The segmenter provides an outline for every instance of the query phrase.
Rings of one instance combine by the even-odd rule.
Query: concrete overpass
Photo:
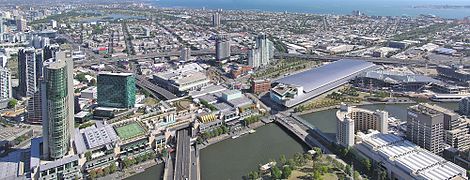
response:
[[[335,61],[341,59],[349,59],[364,60],[375,63],[384,64],[391,64],[414,65],[423,65],[430,62],[422,60],[407,60],[392,58],[383,58],[361,57],[335,56],[333,55],[323,56],[304,54],[275,53],[274,58],[295,58],[312,60],[319,61]],[[125,57],[121,57],[103,58],[99,61],[87,61],[75,62],[76,65],[80,65],[82,66],[86,65],[107,64],[115,62],[115,61],[124,60],[139,62],[143,62],[151,60],[155,58],[170,57],[175,56],[179,56],[179,50],[174,52],[153,53],[141,55],[134,55]],[[191,51],[191,55],[194,56],[215,55],[215,50],[207,49],[202,50],[195,50]],[[239,51],[233,51],[230,55],[242,55],[247,54],[247,51],[237,50]]]

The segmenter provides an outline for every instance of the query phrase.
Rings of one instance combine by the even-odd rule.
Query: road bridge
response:
[[[178,131],[177,132],[177,137],[176,135],[177,140],[176,153],[174,168],[175,166],[173,179],[176,180],[183,180],[196,179],[196,177],[191,177],[190,167],[191,161],[191,150],[189,131],[188,129],[183,129]]]
[[[281,115],[283,114],[278,114],[277,116],[276,114],[275,122],[283,127],[292,133],[296,136],[311,148],[316,147],[317,147],[321,148],[324,153],[327,154],[331,154],[331,151],[326,147],[314,138],[311,133],[311,129],[298,122],[297,120],[289,116]]]

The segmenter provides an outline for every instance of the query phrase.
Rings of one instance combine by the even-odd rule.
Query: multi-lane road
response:
[[[173,180],[190,180],[197,179],[197,177],[191,177],[190,167],[191,161],[191,152],[190,147],[191,149],[189,133],[188,129],[184,129],[177,131],[177,138],[176,155],[174,167],[175,167]]]

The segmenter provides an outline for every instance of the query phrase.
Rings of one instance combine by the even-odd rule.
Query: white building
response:
[[[51,26],[53,29],[57,28],[57,21],[55,20],[51,20],[50,22]]]
[[[6,67],[8,60],[7,56],[2,52],[0,52],[0,66],[2,67]]]
[[[355,134],[358,132],[366,132],[371,129],[380,131],[382,133],[386,134],[388,131],[388,112],[384,111],[372,111],[360,108],[350,107],[345,104],[341,104],[340,110],[338,110],[336,114],[337,122],[337,133],[336,135],[337,143],[345,147],[349,147],[355,145]]]
[[[221,24],[221,18],[219,12],[216,12],[214,15],[213,13],[212,22],[213,27],[219,27]]]
[[[274,47],[273,43],[269,40],[265,34],[260,34],[256,39],[256,44],[254,48],[249,51],[248,58],[248,62],[249,66],[256,68],[265,66],[269,64],[271,59],[274,57]]]
[[[186,62],[190,60],[191,56],[191,49],[186,47],[184,47],[180,49],[180,55],[179,60],[183,62]]]
[[[0,100],[8,99],[12,98],[12,91],[11,78],[11,74],[8,68],[0,67]]]
[[[368,134],[358,133],[358,144],[355,146],[357,150],[371,159],[376,162],[380,162],[382,168],[387,171],[388,179],[412,179],[427,180],[460,179],[467,179],[465,169],[436,155],[431,152],[421,148],[415,144],[398,136],[391,134],[384,134],[377,131],[372,131]]]
[[[186,64],[179,67],[175,69],[166,70],[168,71],[158,73],[153,76],[153,80],[160,85],[169,91],[178,94],[184,92],[192,91],[206,86],[209,84],[210,80],[206,75],[202,67],[196,63]]]
[[[218,35],[216,38],[216,61],[221,61],[229,59],[231,54],[231,48],[230,50],[231,43],[229,38],[228,35]]]

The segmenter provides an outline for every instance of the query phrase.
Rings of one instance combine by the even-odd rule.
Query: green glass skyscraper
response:
[[[44,71],[44,78],[41,83],[41,96],[42,110],[43,132],[43,155],[45,159],[54,160],[59,159],[66,155],[70,151],[73,138],[74,123],[73,118],[74,103],[73,94],[73,64],[70,52],[62,52],[58,53],[55,61],[45,66]]]
[[[102,107],[125,108],[134,108],[135,104],[136,97],[135,96],[136,89],[135,82],[136,81],[134,75],[131,73],[103,73],[98,75],[97,82],[97,93],[98,105]]]

